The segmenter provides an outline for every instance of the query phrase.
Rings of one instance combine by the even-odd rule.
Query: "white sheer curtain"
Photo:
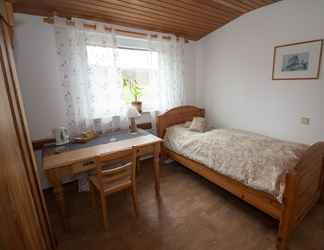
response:
[[[122,97],[122,80],[121,71],[117,64],[118,60],[118,51],[114,32],[110,33],[104,31],[104,25],[97,25],[97,31],[84,29],[82,20],[76,19],[76,26],[64,25],[61,20],[55,26],[55,32],[60,75],[65,99],[65,109],[67,124],[71,134],[78,134],[85,130],[93,128],[93,119],[99,118],[103,118],[103,124],[109,124],[111,120],[112,116],[120,116],[125,125],[127,125],[127,121],[124,116],[127,106]],[[177,40],[176,36],[170,35],[170,40],[162,39],[162,34],[158,34],[156,39],[148,38],[145,42],[152,53],[158,52],[158,68],[150,72],[150,83],[152,86],[151,96],[143,98],[143,100],[152,100],[149,106],[155,111],[162,112],[173,107],[183,104],[184,98],[183,65],[183,55],[184,43],[183,39]]]
[[[155,85],[153,87],[155,94],[156,98],[155,109],[156,111],[163,112],[171,108],[185,104],[184,103],[185,98],[184,95],[184,39],[181,37],[178,41],[175,35],[167,35],[171,38],[168,40],[162,38],[163,34],[159,34],[156,39],[150,39],[150,50],[158,52],[158,70],[153,72],[151,76],[152,78],[151,82]]]
[[[55,30],[59,68],[61,79],[61,83],[64,91],[65,105],[65,110],[68,128],[72,134],[77,134],[93,127],[93,119],[102,118],[104,122],[108,123],[110,118],[116,115],[123,116],[126,108],[122,100],[122,81],[120,73],[116,66],[117,54],[116,56],[114,33],[103,33],[80,29],[81,28],[61,25],[56,25]],[[97,50],[104,47],[106,50]]]

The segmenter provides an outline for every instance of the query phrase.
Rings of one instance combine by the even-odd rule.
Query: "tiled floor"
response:
[[[161,166],[161,200],[157,200],[155,196],[152,170],[150,166],[152,162],[149,160],[144,163],[138,178],[139,218],[135,218],[130,195],[126,192],[118,193],[108,197],[109,225],[109,231],[104,233],[98,208],[92,209],[89,193],[77,193],[77,187],[74,183],[65,186],[67,205],[70,216],[71,233],[63,233],[51,191],[46,192],[46,197],[49,207],[50,216],[59,245],[58,250],[92,250],[99,249],[120,250],[203,250],[207,249],[228,250],[270,250],[275,249],[275,245],[278,223],[270,217],[243,202],[197,175],[175,163]],[[290,250],[324,250],[324,206],[317,205],[298,228],[290,244]]]

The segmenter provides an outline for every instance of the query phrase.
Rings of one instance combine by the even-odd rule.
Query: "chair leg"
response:
[[[108,229],[107,212],[107,204],[106,197],[101,192],[100,197],[101,201],[102,215],[103,223],[105,231],[109,230]]]
[[[140,172],[140,168],[141,168],[140,164],[140,160],[138,157],[136,160],[136,169],[138,173]]]
[[[135,214],[137,218],[138,215],[138,211],[137,198],[136,187],[134,184],[131,188],[131,192],[133,203]]]
[[[96,206],[96,191],[94,186],[91,182],[90,184],[90,188],[91,202],[92,208],[95,208]]]

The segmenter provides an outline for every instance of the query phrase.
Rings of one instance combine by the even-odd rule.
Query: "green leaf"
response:
[[[134,100],[136,101],[139,99],[137,98],[143,95],[144,86],[143,88],[141,85],[136,81],[138,80],[133,80],[125,78],[123,80],[123,88],[127,88],[129,89],[129,93],[132,95]]]

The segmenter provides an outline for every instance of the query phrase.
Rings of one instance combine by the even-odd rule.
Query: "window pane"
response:
[[[144,110],[152,110],[155,106],[156,97],[154,97],[154,82],[155,76],[157,72],[158,66],[158,53],[151,51],[128,49],[118,49],[118,65],[121,70],[122,76],[124,79],[135,80],[137,81],[138,85],[142,87],[142,96],[139,97],[139,100],[142,101]],[[135,100],[130,91],[127,87],[123,89],[123,98],[128,104]]]
[[[95,117],[105,117],[113,115],[119,115],[114,111],[118,110],[113,105],[123,106],[134,101],[134,97],[131,93],[129,87],[123,87],[122,79],[136,80],[138,84],[143,90],[139,100],[143,102],[143,106],[144,110],[152,109],[155,105],[154,88],[155,77],[158,69],[158,53],[150,51],[129,49],[115,49],[107,47],[88,45],[87,48],[89,78],[90,82],[89,90],[91,93],[94,100],[92,108]],[[118,57],[115,65],[114,56]]]
[[[118,66],[123,69],[129,68],[133,68],[133,69],[137,68],[148,69],[157,69],[158,63],[158,53],[156,52],[142,50],[126,49],[118,49]]]

